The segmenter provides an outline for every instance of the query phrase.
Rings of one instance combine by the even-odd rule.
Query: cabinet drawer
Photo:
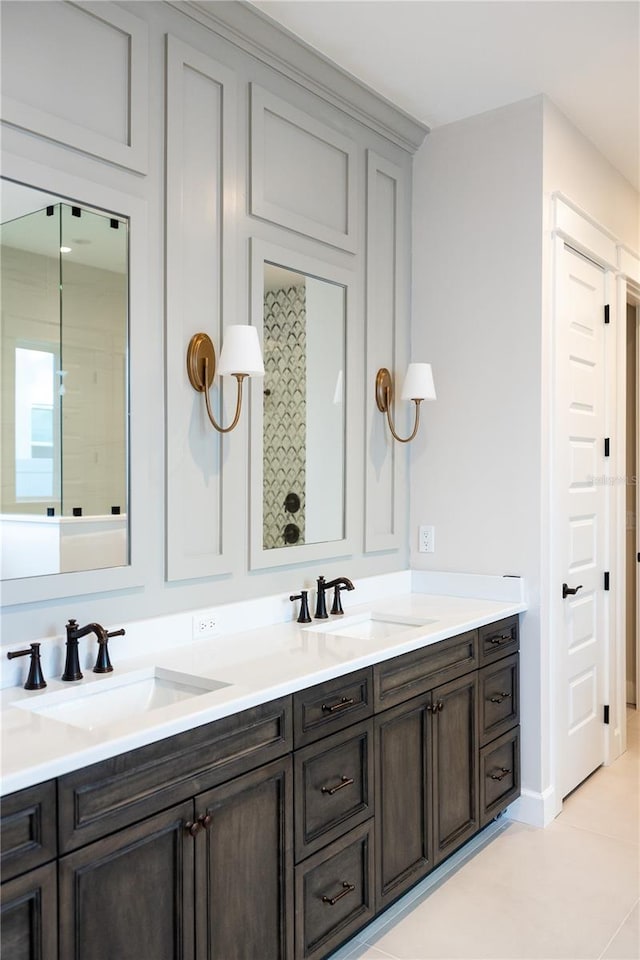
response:
[[[3,881],[19,875],[56,857],[57,851],[56,828],[56,788],[55,781],[49,781],[11,794],[2,800],[0,824],[0,868]]]
[[[62,777],[58,780],[60,853],[67,852],[150,815],[289,752],[292,748],[291,698],[284,697],[96,764]]]
[[[480,827],[486,826],[496,815],[520,795],[520,751],[519,726],[497,739],[480,751],[480,802],[481,806]]]
[[[479,643],[480,665],[519,651],[519,619],[516,615],[479,628]]]
[[[480,741],[482,747],[519,723],[519,655],[514,654],[480,670]]]
[[[341,677],[316,685],[294,694],[293,699],[294,723],[294,741],[296,748],[315,741],[324,736],[371,716],[373,712],[372,681],[372,668],[366,668]]]
[[[296,960],[317,960],[325,956],[374,917],[373,876],[373,826],[369,821],[296,867]]]
[[[407,654],[402,655],[374,666],[374,694],[376,710],[385,709],[424,693],[436,685],[457,678],[477,667],[477,644],[478,634],[475,629]]]
[[[373,766],[372,762],[373,720],[368,720],[295,752],[295,799],[296,821],[295,839],[296,861],[301,860],[371,816],[373,812]]]

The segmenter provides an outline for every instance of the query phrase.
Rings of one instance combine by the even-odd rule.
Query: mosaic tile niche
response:
[[[265,364],[263,434],[263,549],[294,545],[285,541],[285,528],[292,523],[299,529],[297,544],[305,543],[306,416],[306,292],[304,283],[266,292],[264,299],[264,360]],[[285,500],[292,492],[301,500],[299,509],[292,513],[285,509]]]

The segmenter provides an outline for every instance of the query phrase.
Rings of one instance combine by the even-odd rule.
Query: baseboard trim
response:
[[[555,788],[550,787],[541,793],[523,789],[519,798],[510,805],[506,813],[509,819],[528,824],[532,826],[544,828],[553,821],[560,811],[562,805],[557,800]]]

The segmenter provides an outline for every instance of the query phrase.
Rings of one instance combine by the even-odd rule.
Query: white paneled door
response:
[[[555,350],[556,469],[554,477],[556,574],[559,581],[551,586],[556,593],[559,654],[558,699],[558,787],[563,798],[604,761],[605,740],[604,725],[607,594],[604,589],[607,512],[607,485],[605,475],[605,335],[604,313],[606,278],[604,270],[565,245],[558,250]]]

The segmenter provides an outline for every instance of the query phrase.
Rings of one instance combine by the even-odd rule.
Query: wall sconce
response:
[[[204,393],[207,413],[214,428],[221,433],[227,433],[233,430],[237,424],[241,413],[243,380],[250,376],[264,376],[264,365],[256,328],[248,325],[230,325],[225,330],[225,338],[219,361],[217,372],[222,376],[231,375],[237,379],[237,397],[235,415],[229,426],[223,428],[216,421],[211,408],[209,393],[216,371],[216,358],[214,346],[209,336],[204,333],[197,333],[191,338],[187,352],[187,370],[190,382],[196,391]]]
[[[405,438],[400,437],[396,432],[391,416],[390,408],[393,402],[393,386],[390,373],[387,368],[380,368],[377,373],[375,388],[376,401],[379,410],[387,415],[387,419],[392,436],[399,442],[404,443],[411,441],[416,436],[419,424],[420,403],[424,400],[436,400],[436,395],[433,380],[431,365],[427,363],[409,363],[401,394],[401,399],[410,399],[416,404],[414,427],[410,435]]]

